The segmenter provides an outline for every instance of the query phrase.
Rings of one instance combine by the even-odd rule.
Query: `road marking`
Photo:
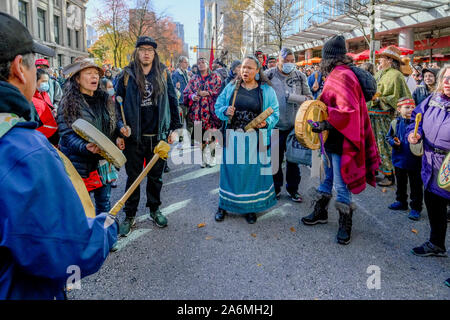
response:
[[[216,167],[208,168],[202,168],[192,172],[190,172],[186,174],[176,178],[167,183],[164,184],[165,186],[176,183],[185,182],[191,180],[197,179],[210,174],[214,174],[220,171],[220,166],[214,166]]]
[[[269,219],[275,216],[279,216],[283,217],[287,215],[289,213],[282,209],[285,209],[293,206],[289,203],[285,203],[284,205],[269,212],[265,214],[257,220],[262,220]]]
[[[165,216],[167,216],[170,214],[183,208],[192,201],[192,199],[188,199],[183,201],[172,204],[165,208],[161,209],[161,213]],[[145,214],[136,218],[136,222],[142,222],[148,219],[149,219],[149,214]]]
[[[221,188],[218,188],[211,190],[209,193],[212,195],[218,194],[219,193],[219,189]]]
[[[134,230],[131,234],[126,237],[124,237],[119,240],[118,239],[117,248],[118,246],[117,252],[124,248],[125,247],[131,242],[137,240],[137,239],[151,231],[151,229],[136,229],[138,230]]]
[[[354,198],[354,201],[358,203],[358,206],[364,213],[368,215],[374,219],[376,223],[383,227],[383,228],[387,230],[389,229],[387,225],[382,222],[377,216],[372,214],[367,210],[365,208],[362,204],[362,201],[358,199]]]

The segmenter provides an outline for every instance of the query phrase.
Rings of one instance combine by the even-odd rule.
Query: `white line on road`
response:
[[[197,179],[206,175],[218,173],[220,169],[220,166],[214,166],[216,167],[208,168],[202,168],[192,172],[186,174],[174,179],[169,182],[164,184],[165,186],[176,183],[185,182],[191,180]]]
[[[172,204],[165,208],[161,209],[161,213],[166,216],[185,207],[186,207],[186,205],[192,201],[192,199],[188,199],[183,201]],[[149,214],[145,214],[136,218],[136,222],[142,222],[148,219],[149,218]]]
[[[134,230],[131,234],[126,237],[122,238],[119,240],[117,245],[118,249],[117,251],[119,251],[125,247],[131,242],[137,240],[137,239],[151,231],[151,229],[136,229],[138,230]]]
[[[260,216],[259,220],[263,220],[271,218],[275,216],[279,216],[284,217],[289,212],[284,211],[283,209],[285,208],[292,207],[292,204],[288,203],[287,203],[282,206],[271,211],[265,214],[261,217]]]

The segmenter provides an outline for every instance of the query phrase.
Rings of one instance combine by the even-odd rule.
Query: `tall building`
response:
[[[183,44],[185,43],[185,38],[184,25],[178,22],[175,22],[176,28],[176,33],[178,37],[179,38],[181,39]]]
[[[205,19],[205,0],[200,0],[200,13],[199,32],[199,39],[198,41],[200,49],[205,47],[204,38]]]
[[[87,33],[86,37],[87,41],[87,48],[89,48],[98,40],[98,36],[94,27],[90,25],[87,25],[86,33]]]
[[[87,0],[0,0],[0,11],[5,12],[19,19],[28,29],[34,38],[43,44],[48,46],[55,50],[56,56],[48,59],[52,67],[62,67],[69,64],[77,57],[87,55],[86,30],[86,18],[85,16]]]

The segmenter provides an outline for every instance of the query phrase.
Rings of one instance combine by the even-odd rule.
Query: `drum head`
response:
[[[100,155],[105,159],[112,164],[117,168],[121,168],[126,162],[126,158],[120,150],[116,146],[112,141],[90,123],[82,119],[77,119],[72,125],[73,130],[81,137],[87,141],[96,144],[100,149]]]
[[[438,186],[443,189],[450,192],[450,153],[448,153],[443,162],[438,175]]]
[[[326,105],[322,102],[318,100],[308,100],[303,103],[300,107],[297,113],[295,123],[295,132],[297,140],[305,147],[314,150],[320,149],[320,141],[319,134],[312,132],[312,128],[308,121],[309,120],[316,122],[317,121],[323,121],[328,119],[327,109]],[[329,131],[322,131],[324,143],[328,136]]]

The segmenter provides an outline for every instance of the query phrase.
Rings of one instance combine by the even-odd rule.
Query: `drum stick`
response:
[[[170,146],[164,141],[160,141],[160,143],[156,146],[154,151],[154,155],[143,171],[141,173],[122,197],[114,206],[109,213],[115,216],[121,209],[125,204],[125,203],[133,193],[147,175],[152,168],[160,158],[167,159],[168,155],[168,151],[170,150]]]
[[[418,136],[417,135],[418,130],[419,126],[420,123],[422,118],[422,114],[421,113],[417,113],[419,114],[416,114],[415,122],[414,137]]]
[[[123,119],[124,127],[127,127],[126,121],[124,113],[123,105],[123,101],[122,97],[118,96],[117,95],[116,99],[120,106],[122,118]]]
[[[236,81],[236,86],[234,92],[233,100],[232,103],[232,107],[234,107],[237,94],[241,84],[241,80],[240,79]],[[233,116],[230,116],[228,120],[228,124],[231,124],[231,121]]]

